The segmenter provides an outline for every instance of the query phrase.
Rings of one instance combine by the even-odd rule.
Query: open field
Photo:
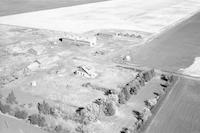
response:
[[[90,3],[95,2],[99,2],[104,1],[106,0],[55,0],[21,0],[1,0],[0,3],[0,16],[4,16],[14,14],[29,12],[34,11],[49,9],[64,7],[77,5]]]
[[[66,7],[49,10],[39,11],[0,17],[0,24],[6,24],[45,29],[55,30],[68,32],[81,33],[87,32],[95,30],[111,29],[132,30],[147,32],[152,33],[158,33],[187,18],[199,11],[200,4],[199,0],[153,0],[149,1],[135,0],[114,0],[110,1],[100,2],[90,4],[78,5],[79,6]]]
[[[200,84],[198,79],[197,81],[183,78],[180,79],[180,80],[167,98],[160,110],[154,119],[146,132],[147,133],[176,133],[196,133],[200,132],[200,128],[199,125],[200,121],[199,112],[200,102],[199,96],[200,92],[199,87]]]
[[[200,19],[200,13],[196,14],[196,15],[184,22],[170,30],[164,33],[149,43],[145,45],[132,49],[129,53],[132,53],[133,61],[132,63],[139,64],[143,66],[146,66],[158,68],[165,70],[174,71],[179,71],[179,69],[183,69],[188,67],[194,62],[195,58],[200,56],[199,50],[200,51],[199,43],[200,33],[199,35],[200,25],[199,21]],[[196,64],[197,69],[194,70],[192,75],[194,75],[198,73],[198,63]],[[190,73],[186,73],[189,74],[190,76]]]

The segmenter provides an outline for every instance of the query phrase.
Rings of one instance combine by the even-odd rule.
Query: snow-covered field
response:
[[[100,2],[96,3],[81,5],[69,7],[59,8],[48,10],[39,11],[20,14],[0,17],[0,24],[6,24],[37,28],[54,30],[63,31],[69,32],[82,33],[93,30],[100,29],[119,29],[138,30],[146,32],[154,33],[158,33],[162,31],[172,25],[175,24],[199,11],[200,7],[200,0],[151,0],[147,1],[141,0],[112,0],[110,1]]]
[[[179,70],[185,74],[196,77],[200,77],[200,57],[196,57],[192,65],[191,64],[188,68],[182,69]]]

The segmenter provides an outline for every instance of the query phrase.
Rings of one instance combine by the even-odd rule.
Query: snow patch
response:
[[[200,57],[196,57],[192,65],[191,64],[188,68],[182,69],[179,70],[184,74],[196,77],[200,77]]]

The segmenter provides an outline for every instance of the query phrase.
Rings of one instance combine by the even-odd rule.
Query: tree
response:
[[[28,113],[26,111],[22,110],[23,111],[17,110],[15,113],[15,117],[19,118],[20,119],[26,119],[28,115]]]
[[[126,102],[126,98],[123,92],[122,94],[121,91],[118,95],[118,102],[121,104],[125,104]]]
[[[126,86],[122,89],[122,93],[124,93],[125,99],[127,102],[129,100],[131,96],[130,91],[130,86]]]
[[[43,127],[47,124],[46,123],[45,117],[44,117],[39,114],[33,114],[29,116],[28,119],[29,120],[31,124],[41,126],[39,127]]]
[[[2,94],[0,90],[0,100],[3,96]]]
[[[45,114],[46,115],[51,113],[51,108],[48,103],[47,104],[44,100],[43,103],[38,103],[38,106],[37,106],[39,113]],[[52,111],[53,111],[53,110],[52,109]]]
[[[54,130],[57,132],[55,133],[60,133],[63,129],[61,125],[57,125]]]
[[[1,101],[0,104],[0,111],[3,113],[7,113],[11,112],[11,109],[9,105],[4,105]]]
[[[16,98],[13,91],[11,91],[6,99],[6,102],[10,104],[17,104]]]
[[[130,93],[132,95],[136,95],[138,92],[137,88],[135,87],[137,86],[133,86],[132,88],[131,86]]]
[[[104,104],[103,111],[106,116],[113,116],[115,114],[116,110],[116,109],[113,102],[105,102]]]
[[[133,114],[137,120],[142,120],[143,122],[143,118],[144,114],[138,111],[134,110],[133,111],[132,110]]]
[[[69,131],[68,129],[61,126],[62,125],[57,125],[54,129],[56,133],[70,133],[70,129]]]

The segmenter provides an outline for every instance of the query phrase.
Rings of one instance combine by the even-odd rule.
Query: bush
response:
[[[11,111],[11,107],[10,106],[5,104],[4,106],[4,104],[0,102],[0,111],[3,113],[10,113]]]
[[[44,117],[38,114],[34,114],[30,116],[29,115],[28,120],[29,120],[31,124],[41,126],[39,127],[44,127],[46,125],[46,121]]]
[[[28,115],[28,113],[26,111],[22,110],[23,111],[18,110],[16,111],[14,116],[20,119],[26,119]]]
[[[15,103],[16,104],[17,103],[16,98],[13,91],[11,91],[6,99],[6,102],[10,104],[14,104]]]

